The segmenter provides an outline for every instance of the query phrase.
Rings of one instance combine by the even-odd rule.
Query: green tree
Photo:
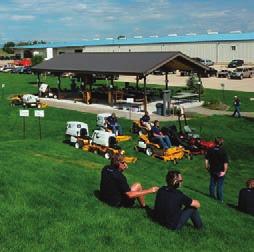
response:
[[[191,75],[187,81],[187,83],[186,84],[188,89],[194,93],[199,93],[199,89],[201,94],[205,93],[204,92],[204,88],[202,82],[198,77],[197,74],[192,74],[194,75]]]
[[[32,64],[33,66],[38,64],[42,62],[43,61],[43,57],[40,55],[36,55],[32,57]]]
[[[3,51],[9,54],[13,54],[14,53],[14,49],[13,48],[15,47],[15,43],[10,41],[8,42],[6,42],[3,47]]]

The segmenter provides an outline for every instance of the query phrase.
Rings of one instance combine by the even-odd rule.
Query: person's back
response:
[[[154,216],[155,220],[159,222],[161,225],[166,226],[166,227],[171,229],[175,229],[179,221],[181,214],[181,210],[183,205],[191,205],[192,199],[186,196],[180,191],[176,190],[177,189],[170,187],[165,186],[161,187],[157,193],[155,204],[154,212]]]
[[[112,166],[105,166],[102,171],[101,173],[100,194],[102,200],[110,205],[115,206],[119,206],[121,203],[125,192],[130,190],[129,185],[128,187],[127,181],[125,177],[122,173]]]
[[[183,178],[179,171],[170,170],[166,177],[167,186],[164,186],[159,189],[156,196],[154,211],[154,220],[166,227],[170,229],[177,230],[181,229],[187,222],[190,218],[192,220],[194,227],[198,229],[202,228],[202,222],[197,209],[200,205],[199,201],[190,198],[183,193],[177,189],[181,184],[183,182]]]
[[[206,156],[206,157],[209,161],[210,167],[210,173],[211,173],[215,174],[220,172],[224,170],[224,163],[229,161],[228,160],[227,155],[223,147],[216,146],[213,148],[208,150]]]
[[[238,204],[238,209],[243,212],[253,215],[254,215],[254,179],[251,179],[247,181],[247,188],[243,188],[239,193]]]

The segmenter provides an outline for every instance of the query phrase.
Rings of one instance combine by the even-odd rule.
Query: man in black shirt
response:
[[[145,127],[150,131],[151,129],[150,117],[147,111],[146,111],[144,115],[140,118],[140,124]]]
[[[123,131],[121,125],[119,123],[115,113],[111,113],[113,114],[111,116],[107,117],[105,122],[108,129],[112,130],[112,133],[120,135],[122,135]]]
[[[101,175],[100,192],[101,200],[102,200],[112,206],[119,207],[133,207],[136,197],[141,207],[145,207],[145,201],[144,196],[151,193],[155,193],[158,189],[158,187],[152,187],[146,190],[143,189],[140,183],[135,183],[130,187],[127,182],[127,180],[123,173],[128,167],[124,161],[124,157],[121,155],[117,155],[119,156],[114,157],[110,166],[105,166],[102,170]]]
[[[177,230],[181,229],[185,225],[190,218],[193,223],[195,228],[200,229],[202,226],[202,222],[197,209],[200,207],[199,201],[190,198],[177,189],[181,184],[183,180],[182,176],[181,176],[180,172],[176,171],[169,171],[166,177],[167,186],[164,186],[159,189],[157,193],[156,198],[154,212],[154,217],[157,222],[166,227],[170,229]],[[186,208],[182,209],[184,205]]]
[[[228,157],[226,152],[222,146],[224,142],[224,138],[217,137],[215,140],[215,144],[216,144],[214,148],[208,150],[206,155],[205,158],[205,166],[208,171],[209,171],[210,175],[210,183],[209,188],[210,196],[214,198],[216,198],[220,201],[223,202],[223,188],[225,176],[228,170]],[[215,187],[217,190],[217,194],[215,197]]]
[[[253,215],[254,215],[254,178],[252,179],[250,179],[246,182],[247,188],[243,188],[239,193],[238,204],[238,209],[243,212]]]

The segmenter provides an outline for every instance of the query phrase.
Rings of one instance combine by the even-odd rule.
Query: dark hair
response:
[[[224,142],[224,138],[220,137],[216,137],[215,140],[215,144],[218,146],[222,146]]]
[[[249,188],[254,188],[254,178],[250,178],[252,179],[248,179],[246,182],[246,186]]]
[[[166,177],[166,181],[167,185],[174,188],[178,188],[180,184],[179,178],[179,174],[180,175],[182,174],[178,171],[174,170],[170,171],[169,171]]]
[[[111,165],[116,166],[114,167],[118,167],[121,162],[124,162],[124,156],[121,154],[115,154],[111,159]]]

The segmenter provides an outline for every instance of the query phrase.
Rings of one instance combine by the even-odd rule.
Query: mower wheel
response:
[[[138,152],[140,151],[137,145],[136,147],[135,145],[134,150]]]
[[[145,152],[147,156],[152,156],[153,155],[153,151],[151,147],[147,147],[149,148],[146,148]]]
[[[111,157],[112,156],[110,152],[106,152],[104,155],[104,158],[109,160]]]
[[[82,148],[84,144],[83,143],[82,141],[77,141],[75,144],[75,148],[78,149]]]

